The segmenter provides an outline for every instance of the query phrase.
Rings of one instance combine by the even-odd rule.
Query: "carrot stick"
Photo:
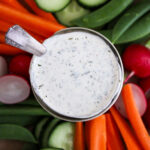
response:
[[[108,112],[106,115],[106,119],[107,135],[107,141],[108,149],[115,150],[125,150],[124,144],[122,140],[121,141],[121,137],[118,129],[112,117]]]
[[[0,0],[0,2],[4,3],[20,11],[25,13],[29,13],[29,11],[22,6],[18,1],[19,0]]]
[[[75,126],[75,130],[74,143],[74,150],[85,150],[85,143],[84,138],[83,123],[81,122],[77,122]]]
[[[58,23],[54,16],[50,13],[44,11],[39,8],[38,7],[35,2],[34,0],[25,0],[25,1],[28,5],[37,15],[46,19],[50,21],[52,21],[56,23]]]
[[[115,108],[116,107],[112,107],[110,110],[111,113],[119,129],[124,141],[126,145],[128,150],[141,150],[141,147],[138,142],[134,134],[128,124],[124,119]]]
[[[0,33],[0,43],[5,43],[5,34],[4,33]]]
[[[2,20],[0,20],[0,32],[7,32],[8,30],[8,29],[13,25]]]
[[[87,146],[88,144],[88,150],[106,150],[106,120],[105,115],[104,115],[97,117],[98,118],[92,120],[85,123],[85,126],[89,126],[88,127],[89,130],[87,135],[88,137],[87,139],[89,140]]]
[[[148,133],[141,118],[135,103],[134,97],[133,95],[132,84],[127,84],[123,87],[122,91],[122,95],[126,110],[128,117],[129,120],[139,141],[144,150],[150,150],[150,138]]]
[[[17,48],[4,44],[0,44],[0,55],[16,55],[22,53],[27,53]]]
[[[18,24],[23,27],[33,32],[41,35],[45,37],[48,37],[57,31],[65,28],[64,26],[50,22],[39,17],[34,15],[20,12],[7,6],[3,4],[0,4],[0,19],[8,20],[9,22],[13,23]]]

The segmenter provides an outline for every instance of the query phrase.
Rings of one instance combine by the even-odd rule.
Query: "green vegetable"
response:
[[[44,148],[48,147],[48,143],[49,137],[51,133],[56,126],[60,121],[61,120],[54,118],[56,119],[54,119],[48,123],[48,124],[43,133],[42,138],[42,147]]]
[[[43,148],[41,149],[39,150],[63,150],[65,149],[55,148]]]
[[[39,123],[37,123],[37,126],[35,128],[35,136],[39,141],[40,136],[45,124],[46,124],[49,119],[49,117],[46,117],[42,119],[42,121],[41,119]]]
[[[30,143],[25,143],[22,150],[39,150],[38,146],[36,144]]]
[[[107,23],[116,17],[128,7],[133,1],[134,0],[111,0],[110,2],[105,5],[101,8],[97,9],[98,10],[94,11],[91,13],[79,19],[73,21],[73,25],[74,24],[78,26],[86,27],[91,28],[95,28],[103,25]]]
[[[67,6],[67,7],[60,11],[55,13],[56,17],[60,23],[65,25],[68,26],[73,26],[73,24],[71,22],[72,20],[77,19],[84,16],[90,12],[89,10],[82,7],[74,0]]]
[[[149,13],[137,21],[122,35],[115,43],[115,44],[119,44],[131,42],[138,40],[145,37],[150,34],[150,13]]]
[[[23,127],[18,125],[10,124],[1,124],[0,127],[0,139],[13,140],[25,141],[26,142],[37,143],[36,139],[35,138],[30,131]]]
[[[27,105],[40,106],[40,105],[35,98],[30,98],[20,103],[17,104],[21,105]]]
[[[97,32],[99,32],[111,41],[112,39],[112,30],[110,29],[108,30],[102,30]]]
[[[144,0],[146,1],[142,1],[134,5],[127,11],[123,15],[118,21],[117,23],[114,27],[112,35],[112,42],[115,43],[115,42],[129,27],[137,20],[146,13],[150,10],[150,0]]]
[[[0,124],[15,124],[23,126],[34,124],[38,119],[40,117],[32,116],[18,116],[13,115],[9,116],[0,116]]]
[[[39,107],[28,106],[22,105],[24,106],[15,106],[17,105],[13,106],[7,106],[9,105],[5,106],[7,105],[3,106],[0,106],[0,115],[11,115],[9,116],[14,115],[20,115],[18,116],[22,115],[35,116],[50,116],[50,114],[46,112],[43,108]]]
[[[62,123],[57,126],[56,127],[51,134],[49,138],[49,143],[48,143],[50,147],[64,148],[62,149],[67,150],[73,150],[73,146],[74,130],[74,123],[69,122],[65,122],[63,123]]]

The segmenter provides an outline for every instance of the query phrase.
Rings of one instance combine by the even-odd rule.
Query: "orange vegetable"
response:
[[[45,37],[48,37],[57,31],[66,28],[63,26],[52,22],[46,21],[46,20],[34,15],[20,12],[12,8],[7,6],[8,5],[0,4],[0,19],[3,19],[8,21],[9,22],[13,23],[18,24],[23,27],[33,32],[41,35]]]
[[[50,13],[44,11],[39,8],[38,7],[35,2],[34,0],[25,0],[25,1],[28,5],[37,15],[50,21],[52,21],[56,23],[57,23],[57,21],[54,16]]]
[[[92,120],[85,123],[85,126],[88,126],[89,132],[88,130],[88,134],[85,135],[89,137],[87,139],[89,140],[87,146],[88,144],[88,150],[104,150],[108,149],[106,147],[106,121],[105,115],[102,115]]]
[[[0,55],[15,55],[23,53],[25,53],[25,52],[17,48],[4,44],[0,44]]]
[[[19,2],[18,0],[0,0],[0,2],[4,3],[20,11],[25,13],[29,13],[29,11],[22,6]]]
[[[13,25],[2,20],[0,20],[0,32],[7,32],[8,30],[8,29]]]
[[[150,138],[148,133],[141,118],[137,108],[136,109],[135,99],[134,101],[135,96],[134,98],[133,93],[134,92],[133,89],[134,88],[132,84],[127,84],[123,87],[122,91],[122,95],[125,106],[126,111],[128,116],[128,118],[131,124],[138,139],[140,143],[143,148],[143,149],[148,150],[150,150]]]
[[[74,150],[85,150],[85,142],[84,138],[83,123],[81,122],[77,122],[75,126],[75,130],[74,143]]]
[[[106,115],[106,119],[107,135],[107,141],[108,149],[113,150],[125,150],[124,144],[122,140],[121,141],[121,136],[117,127],[114,120],[113,119],[111,115],[112,114],[107,113]]]
[[[4,33],[0,33],[0,43],[5,43],[5,34]]]
[[[126,145],[128,150],[141,150],[141,147],[138,142],[136,138],[136,137],[132,131],[130,127],[126,121],[120,114],[116,109],[117,108],[113,107],[110,109],[110,111],[116,123],[118,128],[119,128],[121,134]]]

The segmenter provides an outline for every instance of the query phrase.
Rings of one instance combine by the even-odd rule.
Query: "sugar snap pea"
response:
[[[12,124],[1,124],[0,127],[0,139],[12,140],[16,140],[28,142],[33,143],[37,143],[37,142],[35,138],[29,130],[21,126]]]
[[[150,13],[149,13],[137,21],[122,35],[115,43],[115,44],[119,44],[131,42],[138,40],[145,37],[150,34]]]
[[[24,106],[18,106],[14,105],[16,106],[0,106],[0,115],[11,115],[9,116],[14,115],[21,115],[36,116],[50,116],[50,114],[45,111],[42,107],[32,106],[22,105]]]
[[[23,105],[27,105],[40,106],[40,105],[35,98],[30,98],[18,104]]]
[[[110,29],[108,30],[104,30],[98,31],[111,41],[112,39],[112,30]]]
[[[10,116],[0,116],[0,124],[15,124],[23,126],[29,125],[33,124],[37,122],[39,118],[38,116],[18,116],[12,115]]]
[[[60,121],[60,120],[56,118],[54,119],[47,124],[47,126],[44,131],[41,139],[42,141],[41,142],[42,148],[44,148],[48,147],[48,143],[49,137],[52,131]]]
[[[129,27],[137,20],[146,13],[150,10],[150,0],[145,0],[143,1],[142,1],[138,3],[133,6],[128,10],[125,12],[123,16],[121,16],[121,17],[118,21],[117,23],[114,27],[112,35],[112,42],[115,43],[115,42]]]
[[[91,13],[88,14],[83,17],[73,21],[73,25],[74,24],[78,26],[86,27],[91,28],[95,28],[103,25],[107,23],[116,17],[128,7],[133,1],[134,0],[111,0],[110,2],[103,6],[103,7],[96,10]]]
[[[46,117],[44,118],[38,122],[36,127],[35,128],[35,136],[39,141],[40,136],[44,126],[47,122],[49,119],[49,117]]]

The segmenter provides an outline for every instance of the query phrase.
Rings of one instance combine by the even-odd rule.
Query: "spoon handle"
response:
[[[35,39],[30,35],[22,28],[18,25],[15,25],[10,28],[9,29],[5,36],[6,43],[12,46],[16,47],[25,51],[34,55],[39,56],[43,55],[46,51],[46,49],[43,44],[42,44]]]

